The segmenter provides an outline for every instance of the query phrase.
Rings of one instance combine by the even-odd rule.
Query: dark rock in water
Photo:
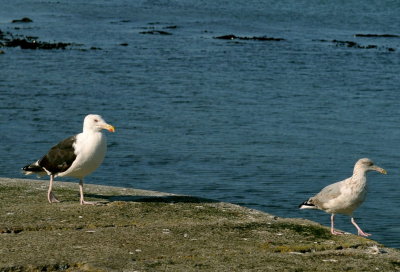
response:
[[[389,53],[390,52],[393,52],[397,50],[394,48],[388,48]]]
[[[156,30],[150,30],[152,31],[148,31],[140,32],[140,34],[150,34],[155,35],[153,34],[164,35],[172,35],[172,33],[164,31]]]
[[[12,23],[28,23],[33,22],[30,18],[26,17],[25,17],[21,19],[18,19],[12,20]]]
[[[57,43],[42,42],[26,38],[22,39],[18,38],[16,38],[5,42],[5,46],[8,47],[19,47],[22,49],[43,49],[47,50],[52,49],[63,49],[72,44],[68,43],[56,42]]]
[[[26,39],[31,40],[36,40],[40,38],[36,36],[35,36],[26,36]]]
[[[165,26],[164,29],[175,29],[179,27],[175,25],[170,25],[172,26]]]
[[[332,40],[333,43],[336,43],[337,46],[341,46],[354,47],[358,48],[359,45],[355,42],[351,41],[344,41],[336,40]]]
[[[3,54],[4,54],[6,53],[2,50],[0,50],[0,55]]]
[[[128,46],[130,44],[126,43],[121,43],[120,46]]]
[[[400,38],[400,35],[388,34],[356,34],[353,36],[358,37],[376,38]]]
[[[331,40],[318,40],[321,42],[331,42],[336,44],[336,46],[349,47],[349,48],[366,49],[378,49],[378,46],[376,45],[361,45],[353,41],[349,41]],[[391,51],[390,49],[389,51]]]
[[[215,37],[213,38],[217,39],[221,39],[228,40],[238,39],[238,37],[232,34],[228,35],[226,35]]]
[[[281,41],[286,39],[280,38],[267,37],[265,36],[260,37],[252,36],[254,37],[249,37],[243,36],[245,37],[238,36],[231,34],[227,35],[226,35],[214,37],[215,39],[232,40],[238,39],[239,40],[250,40],[267,41]]]
[[[9,32],[2,32],[0,29],[0,47],[19,47],[22,49],[42,49],[46,50],[55,49],[65,49],[72,44],[71,43],[55,42],[45,42],[37,41],[38,37],[34,36],[15,35]]]

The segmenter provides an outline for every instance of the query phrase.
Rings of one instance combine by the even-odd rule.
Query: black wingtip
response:
[[[298,208],[302,209],[307,208],[313,208],[317,207],[312,203],[311,204],[310,200],[306,200],[308,201],[305,201],[298,206]]]
[[[41,166],[33,164],[29,164],[31,165],[27,165],[22,168],[23,171],[30,172],[43,172],[43,168]]]
[[[307,204],[307,201],[306,201],[302,203],[297,207],[299,208],[303,207],[302,206]]]

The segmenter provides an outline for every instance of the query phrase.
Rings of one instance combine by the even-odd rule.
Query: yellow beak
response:
[[[112,125],[106,124],[102,126],[102,128],[108,130],[110,132],[115,132],[115,129]]]

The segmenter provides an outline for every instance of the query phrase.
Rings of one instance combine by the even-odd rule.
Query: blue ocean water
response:
[[[107,133],[109,150],[103,165],[85,180],[90,183],[154,190],[205,197],[235,203],[285,217],[303,217],[329,226],[329,215],[319,211],[298,210],[298,205],[327,185],[351,176],[354,163],[360,158],[369,157],[388,171],[387,177],[374,172],[368,175],[369,193],[366,201],[355,213],[357,221],[364,230],[373,234],[372,238],[388,246],[400,248],[400,201],[398,187],[399,177],[400,101],[400,38],[355,37],[354,34],[400,34],[400,4],[395,1],[266,1],[154,0],[130,1],[0,0],[0,31],[29,36],[37,36],[40,41],[74,43],[68,50],[23,50],[19,48],[1,48],[5,53],[0,55],[0,176],[22,178],[20,167],[39,158],[55,143],[81,130],[83,117],[89,113],[99,113],[117,129],[115,134]],[[248,37],[263,36],[286,39],[282,41],[220,40],[214,37],[229,34]],[[355,233],[349,218],[338,215],[336,227]],[[356,42],[361,48],[343,46],[331,40]],[[10,21],[28,16],[34,22],[14,24]],[[153,30],[168,32],[172,35],[140,34]],[[377,48],[366,49],[369,44]]]

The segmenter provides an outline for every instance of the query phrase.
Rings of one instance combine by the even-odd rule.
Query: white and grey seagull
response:
[[[371,234],[363,232],[355,221],[352,213],[364,202],[367,192],[367,182],[366,173],[369,171],[376,171],[383,174],[387,174],[386,170],[377,166],[368,158],[362,158],[357,161],[354,167],[353,174],[352,176],[342,181],[337,182],[327,186],[314,196],[310,198],[299,206],[300,209],[319,209],[331,214],[331,233],[334,235],[344,234],[334,229],[334,220],[335,214],[343,214],[351,216],[351,222],[356,228],[359,236],[370,236]]]
[[[107,147],[106,142],[106,137],[101,131],[105,129],[111,132],[115,132],[114,127],[106,123],[100,115],[90,114],[85,117],[83,124],[83,132],[65,139],[50,149],[47,154],[37,161],[22,168],[26,175],[33,174],[37,174],[38,176],[49,175],[50,180],[47,197],[50,203],[59,202],[52,191],[53,183],[55,177],[61,177],[65,176],[74,177],[79,179],[80,197],[80,205],[95,203],[85,201],[83,193],[83,181],[84,177],[90,174],[100,166],[105,156]]]

